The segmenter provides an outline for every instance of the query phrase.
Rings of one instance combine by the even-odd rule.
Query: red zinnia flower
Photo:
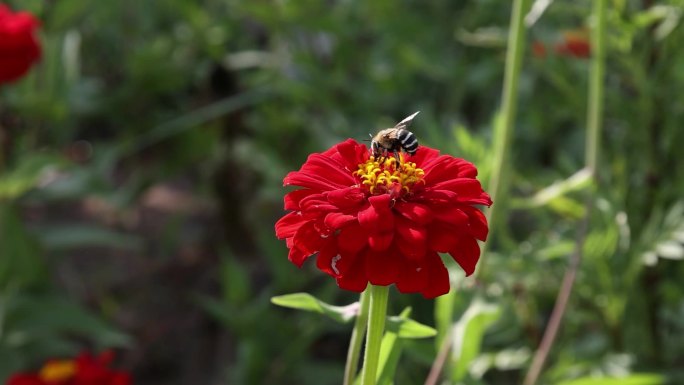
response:
[[[449,253],[469,276],[473,273],[480,254],[477,239],[484,241],[489,233],[485,216],[473,205],[491,205],[490,197],[481,187],[475,166],[465,160],[446,155],[439,155],[439,151],[423,146],[412,157],[401,153],[399,166],[395,157],[375,159],[365,145],[349,139],[322,153],[310,155],[299,171],[289,173],[284,179],[284,184],[302,187],[285,195],[285,210],[293,210],[276,223],[276,236],[287,241],[290,261],[299,267],[311,255],[318,253],[317,268],[334,277],[341,288],[358,292],[364,291],[368,283],[383,286],[393,284],[403,293],[420,293],[428,299],[447,293],[450,287],[448,273],[438,253]]]
[[[40,58],[41,52],[35,33],[36,28],[39,26],[39,22],[30,13],[24,12],[13,13],[6,5],[0,3],[0,84],[16,80],[25,74],[31,66],[35,62]]]
[[[76,359],[56,360],[50,360],[45,363],[38,373],[20,373],[12,376],[7,380],[7,385],[131,385],[131,380],[130,375],[125,372],[116,371],[109,368],[114,357],[112,351],[105,351],[98,356],[94,357],[88,353],[81,353]]]

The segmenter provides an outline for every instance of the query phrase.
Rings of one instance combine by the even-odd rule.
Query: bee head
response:
[[[379,143],[375,140],[371,139],[371,153],[374,155],[376,155],[380,153],[381,152]]]

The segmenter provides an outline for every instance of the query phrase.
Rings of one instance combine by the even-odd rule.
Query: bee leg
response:
[[[401,165],[400,158],[399,152],[395,151],[393,153],[396,160],[396,166],[399,167],[400,163]]]

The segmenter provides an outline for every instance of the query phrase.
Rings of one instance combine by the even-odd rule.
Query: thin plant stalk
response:
[[[604,95],[605,60],[606,53],[605,42],[606,17],[607,7],[606,0],[595,0],[593,11],[594,28],[593,28],[591,44],[593,52],[590,73],[589,95],[588,99],[589,103],[587,117],[587,135],[585,145],[585,166],[592,176],[596,184],[598,180],[597,170],[602,122]],[[532,385],[536,384],[555,339],[562,320],[567,308],[567,304],[572,291],[579,266],[581,261],[584,242],[588,230],[594,198],[593,190],[587,193],[585,205],[585,215],[578,229],[575,248],[570,258],[569,265],[564,275],[563,282],[548,324],[539,347],[535,353],[531,366],[524,380],[523,385]]]
[[[505,205],[498,203],[508,190],[508,181],[505,177],[510,170],[510,150],[517,110],[517,101],[520,77],[525,47],[525,27],[524,20],[529,0],[513,0],[511,19],[509,27],[501,110],[497,115],[494,124],[494,156],[492,172],[488,189],[494,205],[486,211],[486,217],[492,231],[496,228],[496,223]],[[437,358],[433,363],[424,385],[435,385],[438,381],[450,351],[452,338],[444,338]],[[481,245],[481,258],[474,274],[475,277],[481,275],[484,267],[487,243]],[[447,335],[451,335],[451,331]]]
[[[360,303],[359,312],[356,318],[350,341],[345,368],[343,385],[352,385],[356,376],[361,349],[363,343],[363,339],[365,335],[368,317],[369,301],[370,294],[367,288],[360,296]]]
[[[382,286],[370,285],[370,301],[367,334],[361,384],[364,385],[372,385],[376,384],[377,372],[379,361],[379,354],[384,330],[389,291],[389,286]]]
[[[524,19],[529,0],[514,0],[513,4],[509,29],[501,109],[497,115],[494,124],[493,155],[493,166],[488,190],[494,203],[491,208],[486,211],[486,215],[491,231],[496,229],[506,206],[503,198],[508,191],[508,187],[510,168],[510,152],[517,111],[519,82],[525,47],[525,28]],[[475,273],[476,277],[483,273],[486,254],[486,242],[482,246],[481,258]]]

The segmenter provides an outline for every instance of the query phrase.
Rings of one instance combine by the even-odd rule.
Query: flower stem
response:
[[[382,286],[370,285],[370,308],[369,313],[367,335],[361,385],[374,385],[376,382],[376,377],[380,350],[384,329],[387,308],[389,288],[388,286]]]
[[[596,179],[602,121],[604,97],[605,60],[606,54],[605,40],[606,32],[606,0],[598,0],[594,2],[593,16],[595,24],[591,43],[593,52],[593,56],[591,66],[588,101],[587,130],[588,130],[585,145],[585,165],[591,173],[593,178]]]
[[[502,219],[499,218],[505,210],[505,201],[502,197],[508,192],[508,178],[510,163],[509,158],[517,107],[518,88],[525,46],[525,33],[524,18],[528,0],[514,0],[513,5],[509,30],[501,110],[494,122],[493,167],[488,189],[494,204],[486,213],[487,219],[490,225],[490,229],[494,231]],[[474,275],[479,276],[484,268],[486,242],[482,246],[481,260]]]
[[[605,37],[607,0],[595,0],[593,11],[594,24],[592,34],[592,59],[589,83],[589,105],[587,115],[587,136],[585,144],[585,167],[590,172],[595,183],[597,182],[597,170],[601,127],[602,123],[604,91],[605,58],[606,54]],[[593,189],[587,194],[585,204],[585,213],[577,232],[575,250],[570,258],[569,265],[564,275],[561,288],[559,292],[548,324],[539,347],[535,353],[532,363],[523,383],[525,385],[535,385],[552,346],[565,313],[582,257],[582,252],[589,225],[594,199]]]
[[[360,305],[359,312],[356,318],[350,341],[345,368],[343,385],[352,385],[356,374],[361,349],[366,329],[368,316],[369,302],[369,287],[360,296]]]

